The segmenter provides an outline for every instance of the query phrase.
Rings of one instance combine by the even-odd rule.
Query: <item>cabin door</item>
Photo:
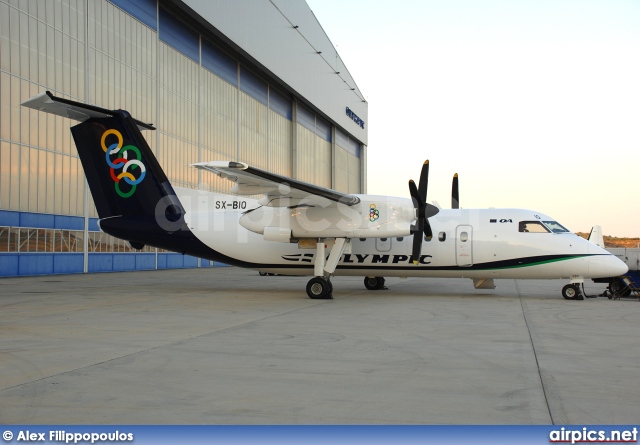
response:
[[[472,226],[466,225],[461,225],[456,228],[456,255],[457,265],[461,267],[469,267],[473,265],[472,238]]]

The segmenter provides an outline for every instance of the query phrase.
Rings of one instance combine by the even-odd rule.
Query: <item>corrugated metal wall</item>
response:
[[[335,189],[339,191],[349,193],[349,170],[348,166],[349,164],[348,153],[344,149],[339,146],[336,146],[335,155],[336,153],[335,166]]]
[[[201,69],[201,112],[202,152],[200,161],[209,161],[225,159],[235,160],[237,156],[238,136],[237,125],[238,93],[237,88],[205,69]],[[229,193],[231,188],[230,182],[215,175],[202,172],[200,185],[203,190]]]
[[[292,137],[293,125],[290,120],[271,110],[268,111],[269,121],[269,171],[278,174],[290,177],[292,176]]]
[[[239,161],[244,162],[258,168],[268,169],[268,151],[267,147],[268,119],[268,110],[266,106],[244,93],[240,91],[240,120],[241,124]]]
[[[331,188],[331,157],[332,144],[298,123],[297,126],[297,139],[296,143],[297,157],[297,179],[305,181],[321,186]]]
[[[360,152],[346,133],[332,142],[333,129],[328,120],[302,105],[283,85],[269,81],[252,67],[241,64],[222,48],[212,50],[214,36],[197,36],[186,43],[187,55],[160,34],[189,24],[160,23],[151,7],[151,24],[134,18],[137,6],[127,12],[105,0],[62,2],[0,0],[0,197],[0,269],[9,270],[8,275],[59,273],[119,269],[115,262],[131,265],[134,257],[118,260],[115,255],[143,255],[135,258],[147,258],[150,252],[136,253],[116,247],[117,243],[97,243],[96,211],[90,196],[85,207],[85,178],[69,129],[75,123],[71,120],[20,107],[21,102],[47,89],[57,96],[113,109],[127,109],[136,119],[156,125],[157,131],[144,132],[145,138],[172,182],[179,186],[228,193],[232,184],[214,175],[191,168],[190,164],[202,161],[222,160],[241,161],[266,170],[326,187],[332,187],[332,160],[336,166],[334,187],[345,192],[360,192]],[[40,250],[41,242],[31,243],[33,233],[42,232],[46,241],[50,230],[70,231],[76,251]],[[72,218],[73,225],[50,223]],[[66,260],[74,263],[70,268],[61,267]],[[136,269],[149,262],[136,260]],[[9,242],[15,232],[20,243]],[[106,250],[95,250],[97,245],[110,247]],[[206,54],[199,63],[198,50]],[[351,149],[339,147],[340,141]],[[161,258],[155,265],[162,267]]]

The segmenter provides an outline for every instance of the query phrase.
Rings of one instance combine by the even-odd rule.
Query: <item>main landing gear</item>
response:
[[[333,287],[330,281],[330,277],[334,272],[340,259],[346,248],[350,244],[350,240],[343,238],[336,238],[329,257],[325,260],[325,246],[324,239],[320,238],[317,242],[314,269],[314,273],[315,277],[308,282],[306,289],[309,298],[314,299],[333,299],[332,295]]]
[[[306,289],[308,296],[312,299],[333,299],[332,295],[333,287],[331,281],[322,277],[313,277],[308,283]]]
[[[562,289],[562,295],[565,299],[570,300],[583,300],[584,298],[579,284],[577,283],[566,284]]]
[[[385,280],[383,277],[365,277],[364,279],[364,283],[365,287],[369,290],[380,290],[384,288]]]

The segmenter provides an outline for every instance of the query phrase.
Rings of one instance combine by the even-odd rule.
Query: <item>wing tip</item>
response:
[[[192,167],[201,168],[227,168],[240,169],[244,170],[248,168],[248,164],[232,161],[207,161],[205,162],[201,162],[190,164]]]

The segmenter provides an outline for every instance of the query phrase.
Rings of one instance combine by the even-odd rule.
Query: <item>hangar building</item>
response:
[[[214,266],[208,261],[151,248],[135,251],[125,242],[99,232],[95,207],[69,129],[75,121],[21,107],[21,102],[47,89],[57,96],[106,108],[128,110],[135,118],[155,125],[157,130],[144,135],[173,185],[228,193],[230,183],[188,166],[199,161],[236,160],[279,174],[350,193],[366,193],[367,102],[305,0],[0,0],[0,275],[7,276]]]

